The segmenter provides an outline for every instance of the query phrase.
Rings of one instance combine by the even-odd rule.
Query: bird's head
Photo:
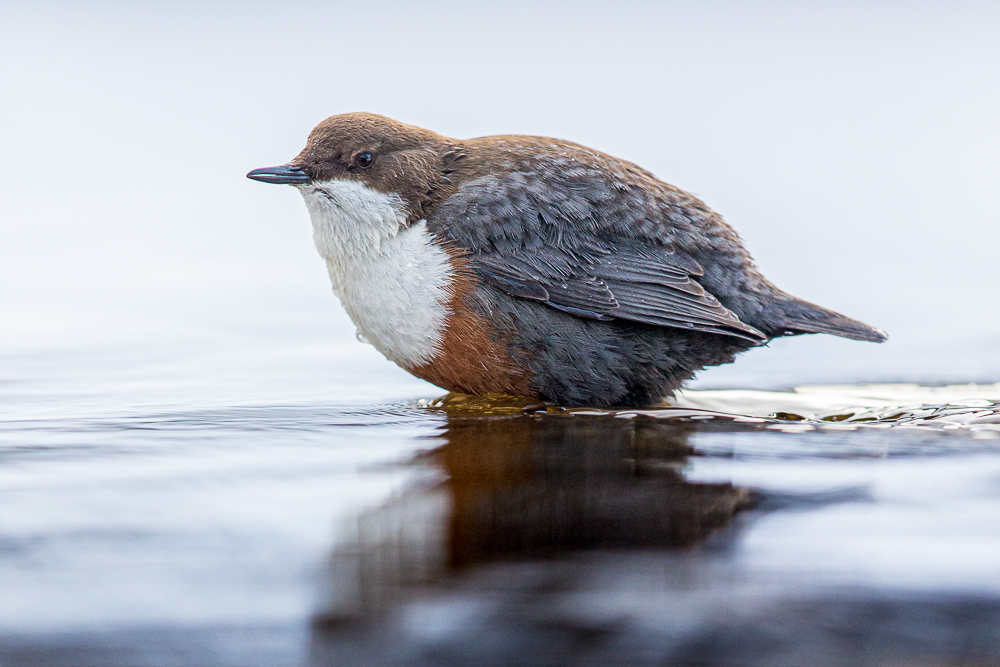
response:
[[[327,118],[313,129],[303,150],[288,164],[252,170],[247,178],[267,183],[295,185],[306,194],[310,192],[336,197],[338,192],[343,192],[345,181],[360,184],[369,190],[399,197],[405,202],[409,217],[416,219],[422,217],[422,210],[447,183],[447,162],[449,153],[455,150],[454,142],[433,132],[371,113],[345,113]]]

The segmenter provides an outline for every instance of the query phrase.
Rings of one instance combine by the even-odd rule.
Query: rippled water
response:
[[[687,391],[662,410],[572,410],[504,398],[447,397],[440,399],[115,412],[94,410],[72,417],[6,415],[0,430],[0,665],[583,664],[804,664],[916,664],[1000,664],[1000,385],[805,387],[795,392]]]

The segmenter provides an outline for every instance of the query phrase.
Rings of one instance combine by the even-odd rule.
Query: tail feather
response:
[[[784,330],[776,334],[782,336],[810,333],[822,333],[834,335],[854,340],[880,343],[888,340],[888,335],[883,331],[811,303],[788,296],[788,300],[781,303],[781,319],[779,326]]]

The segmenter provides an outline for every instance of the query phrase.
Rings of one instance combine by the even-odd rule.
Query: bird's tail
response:
[[[784,298],[780,301],[781,319],[779,326],[783,329],[775,335],[784,336],[808,333],[821,333],[830,334],[858,341],[883,342],[888,339],[887,334],[881,330],[808,302],[783,294]]]

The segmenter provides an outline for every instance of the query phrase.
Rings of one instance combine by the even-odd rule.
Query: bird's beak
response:
[[[248,178],[266,183],[279,184],[289,184],[298,185],[308,183],[310,179],[308,175],[298,166],[286,164],[278,166],[261,168],[250,171],[247,175]]]

